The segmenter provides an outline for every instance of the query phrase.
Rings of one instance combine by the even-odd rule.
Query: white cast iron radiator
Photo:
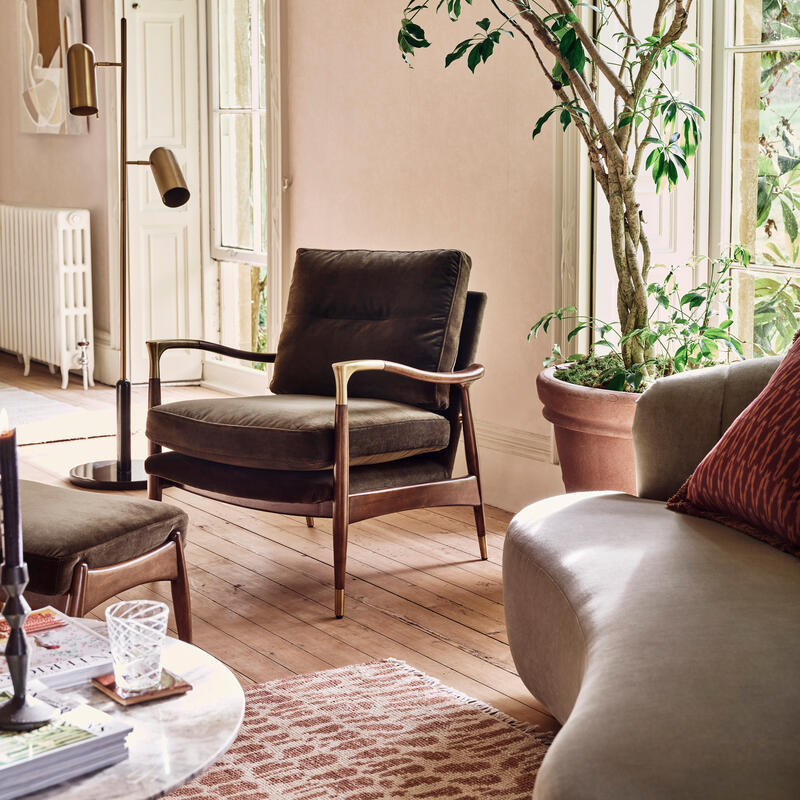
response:
[[[47,364],[53,374],[57,368],[61,370],[62,388],[67,388],[69,369],[80,369],[81,351],[78,342],[85,340],[91,342],[87,349],[89,382],[92,386],[94,361],[90,231],[89,210],[34,208],[0,204],[0,349],[15,353],[24,362],[24,374],[28,376],[31,359]]]

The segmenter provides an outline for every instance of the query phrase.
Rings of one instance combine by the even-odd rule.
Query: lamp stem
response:
[[[121,126],[120,141],[121,150],[120,159],[120,348],[120,378],[116,387],[117,431],[117,473],[124,479],[129,479],[131,470],[131,386],[128,377],[128,318],[129,284],[128,221],[128,180],[127,75],[127,21],[123,15],[120,22],[120,45],[121,49],[120,66],[120,122]]]
[[[127,21],[123,16],[120,22],[121,65],[120,104],[120,122],[121,126],[120,137],[121,146],[120,173],[120,330],[120,379],[126,382],[128,378],[128,256],[127,248],[128,244],[127,233],[128,210],[127,170]]]

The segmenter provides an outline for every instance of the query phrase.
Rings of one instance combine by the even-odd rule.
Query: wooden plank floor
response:
[[[229,506],[175,489],[165,491],[165,500],[185,509],[191,519],[187,552],[192,590],[195,643],[225,662],[245,684],[388,657],[401,659],[467,694],[488,703],[517,718],[554,730],[558,724],[529,693],[515,672],[506,637],[502,601],[501,564],[503,538],[510,514],[487,507],[489,561],[480,562],[471,509],[453,508],[409,511],[355,524],[350,527],[346,616],[341,621],[333,618],[331,520],[317,520],[315,529],[308,529],[304,519]],[[114,437],[87,439],[21,447],[21,473],[24,478],[65,485],[68,468],[80,462],[114,457]],[[84,393],[76,380],[66,392],[44,368],[34,365],[30,376],[24,379],[15,359],[0,353],[0,380],[85,409],[113,409],[115,391],[102,385]],[[167,584],[150,584],[122,594],[126,598],[150,597],[170,602]],[[164,401],[211,394],[200,387],[165,387]],[[145,387],[134,387],[134,404],[142,408],[146,402]],[[146,445],[143,436],[135,436],[134,456],[143,457]],[[103,605],[91,614],[102,617]]]

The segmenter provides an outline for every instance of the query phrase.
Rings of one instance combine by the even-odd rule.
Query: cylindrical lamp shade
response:
[[[78,116],[90,116],[98,113],[95,68],[95,59],[93,49],[84,43],[76,43],[69,48],[67,56],[67,68],[69,103],[70,114]]]
[[[158,147],[150,153],[150,166],[164,205],[174,208],[185,205],[191,197],[183,175],[173,152],[165,147]]]

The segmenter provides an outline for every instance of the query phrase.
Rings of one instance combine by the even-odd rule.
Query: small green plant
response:
[[[732,281],[732,268],[738,261],[749,262],[749,255],[743,248],[735,248],[732,256],[714,260],[699,258],[682,268],[660,267],[667,272],[662,281],[648,283],[649,313],[645,327],[622,333],[618,323],[609,323],[590,316],[577,315],[575,307],[567,307],[547,313],[532,326],[528,339],[547,333],[554,320],[574,324],[567,337],[568,342],[587,329],[595,335],[588,353],[571,355],[565,359],[557,343],[544,366],[557,366],[556,377],[567,382],[616,391],[641,392],[656,378],[721,363],[731,357],[744,358],[742,344],[731,332],[733,313],[729,303]],[[680,290],[678,270],[695,268],[707,261],[710,279],[689,291]],[[627,338],[636,336],[644,342],[650,357],[631,364],[625,362],[622,355]]]

